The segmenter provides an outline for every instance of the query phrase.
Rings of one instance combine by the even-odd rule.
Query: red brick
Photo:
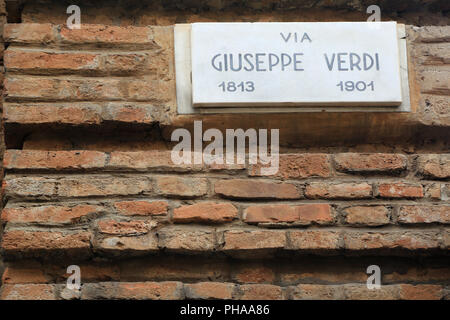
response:
[[[122,101],[127,100],[158,103],[164,103],[168,102],[172,99],[173,89],[170,84],[161,81],[153,80],[131,79],[99,78],[66,79],[43,77],[19,77],[11,76],[4,80],[5,92],[5,99],[8,101],[14,100],[37,101],[90,101],[94,100],[111,101]]]
[[[344,232],[344,238],[345,248],[351,250],[387,249],[406,249],[410,250],[433,249],[439,249],[439,234],[434,231],[386,231],[384,232]]]
[[[108,46],[127,45],[134,45],[137,47],[142,47],[155,48],[157,47],[153,40],[153,36],[152,29],[147,27],[143,27],[127,26],[125,27],[89,24],[83,24],[82,29],[70,29],[65,26],[61,26],[61,40],[63,43],[74,44],[91,44]]]
[[[104,208],[100,206],[86,205],[77,205],[72,207],[64,206],[44,206],[24,208],[7,208],[3,210],[1,217],[3,221],[13,223],[35,223],[48,225],[57,224],[68,224],[77,223],[87,218],[92,215],[98,214],[104,211]]]
[[[418,184],[406,183],[399,182],[397,183],[384,183],[378,185],[378,192],[380,197],[387,198],[421,198],[424,196],[423,189],[422,185]]]
[[[418,161],[418,173],[426,177],[434,179],[446,179],[450,178],[450,154],[435,154],[431,155],[425,155],[419,156]]]
[[[87,53],[67,53],[55,52],[29,51],[13,49],[9,49],[5,51],[4,60],[5,66],[10,71],[18,71],[36,74],[77,73],[75,72],[82,71],[99,69],[101,56],[97,54]]]
[[[244,213],[244,221],[248,223],[292,223],[305,224],[305,225],[313,223],[322,224],[328,224],[332,222],[334,218],[332,213],[331,206],[327,204],[310,204],[291,206],[293,205],[280,204],[275,205],[261,205],[251,206],[246,209]]]
[[[36,170],[50,170],[99,169],[104,168],[106,160],[106,154],[101,152],[93,151],[51,151],[29,150],[6,150],[4,158],[4,167],[8,169],[25,170],[23,169]]]
[[[284,248],[286,241],[286,236],[284,231],[254,230],[228,230],[224,232],[224,243],[223,250],[227,251],[230,250],[245,250],[268,249],[275,249]]]
[[[246,285],[241,285],[239,288],[241,295],[239,299],[244,300],[281,300],[285,299],[284,293],[282,288],[278,286],[274,285],[266,284],[248,284]]]
[[[340,233],[335,231],[315,230],[297,230],[293,231],[288,231],[288,245],[287,249],[294,250],[334,250],[340,248],[339,242],[340,238]]]
[[[168,203],[165,201],[122,201],[118,202],[115,202],[114,205],[118,212],[123,215],[132,216],[148,216],[163,215],[167,214],[168,208]]]
[[[419,285],[404,284],[400,285],[401,289],[400,297],[404,300],[439,300],[442,298],[443,294],[442,286],[438,285]]]
[[[412,205],[408,206],[401,206],[399,211],[398,220],[401,223],[407,224],[412,223],[439,223],[446,224],[450,223],[450,206],[415,206]]]
[[[342,153],[335,156],[336,169],[343,172],[378,173],[392,173],[399,172],[406,169],[407,161],[406,156],[398,154],[384,154],[380,153],[370,154],[348,153]]]
[[[213,251],[216,246],[216,237],[215,230],[207,228],[191,228],[171,227],[168,227],[158,230],[159,241],[159,245],[161,248],[165,248],[171,251],[184,252],[192,252]]]
[[[90,249],[90,241],[91,235],[89,232],[81,231],[77,233],[65,234],[55,231],[33,231],[11,230],[4,232],[3,237],[2,248],[6,251],[15,251],[26,252],[36,250],[64,250],[68,252],[72,250],[81,250],[86,251]]]
[[[199,282],[201,283],[189,284],[184,285],[186,296],[186,298],[191,299],[213,299],[232,300],[235,288],[235,284],[230,283],[212,282]]]
[[[388,224],[390,223],[390,211],[387,207],[383,206],[354,206],[345,209],[345,221],[347,224],[365,226],[378,226]]]
[[[25,104],[7,103],[4,104],[4,121],[8,123],[35,124],[47,124],[51,123],[70,124],[100,124],[106,121],[112,121],[130,123],[151,123],[161,120],[159,114],[155,112],[155,108],[148,105],[136,105],[137,103],[130,105],[127,103],[117,103],[113,102],[105,103],[77,102],[79,103],[23,103]],[[118,163],[118,168],[138,170],[134,166],[132,162],[121,165],[122,164]],[[143,153],[143,158],[150,155],[155,157],[157,152],[150,152],[146,155],[145,152],[130,152],[130,154],[136,153],[137,154]],[[168,152],[169,156],[166,160],[170,158],[170,152]],[[169,165],[162,163],[161,166],[165,165]],[[147,159],[151,164],[151,160]]]
[[[5,284],[1,289],[0,300],[56,300],[56,286],[51,284]]]
[[[243,199],[247,198],[262,199],[297,199],[301,198],[301,194],[297,189],[295,185],[287,183],[280,183],[257,180],[235,179],[223,180],[216,181],[214,188],[216,193],[224,197],[229,198]]]
[[[372,186],[367,183],[349,183],[345,182],[341,183],[334,183],[312,182],[307,185],[305,193],[306,197],[316,199],[322,198],[327,199],[353,199],[368,198],[372,197]]]
[[[6,24],[4,28],[4,34],[3,34],[5,42],[35,44],[40,43],[44,44],[53,43],[56,41],[56,32],[55,27],[50,24],[24,23],[19,23],[17,24]]]
[[[153,226],[155,225],[148,221],[141,220],[129,221],[102,220],[98,222],[98,231],[104,234],[126,236],[136,236],[148,233]]]
[[[112,282],[88,283],[83,285],[81,298],[87,300],[102,299],[106,299],[110,300],[114,299],[129,300],[178,300],[184,298],[182,283],[173,281],[167,281],[165,282]]]
[[[174,209],[173,214],[173,221],[179,223],[195,222],[218,223],[229,222],[236,218],[238,212],[236,208],[230,203],[223,203],[205,202],[187,205]]]
[[[108,103],[104,109],[106,113],[102,118],[106,121],[112,121],[130,123],[144,123],[148,124],[163,120],[160,119],[165,117],[158,114],[158,107],[146,104],[140,105],[136,103]]]
[[[325,154],[282,154],[279,158],[279,169],[276,175],[277,176],[287,179],[296,179],[312,177],[327,177],[331,176],[331,166],[329,156]],[[266,166],[260,164],[250,166],[249,175],[254,176],[261,176],[261,168]]]
[[[191,197],[197,197],[202,196],[207,194],[208,190],[208,184],[207,179],[203,178],[184,178],[173,176],[162,176],[156,178],[156,183],[158,194],[168,196]]]

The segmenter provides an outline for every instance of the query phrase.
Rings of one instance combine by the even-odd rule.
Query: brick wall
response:
[[[0,92],[4,91],[3,90],[4,71],[3,62],[4,43],[3,38],[3,28],[7,21],[6,12],[6,6],[3,0],[0,3],[0,63],[0,79],[2,84],[0,86]],[[0,120],[0,182],[3,177],[3,160],[4,148],[4,133],[3,122],[4,121]],[[3,274],[4,267],[3,262],[2,252],[0,252],[0,274]],[[0,241],[1,241],[3,230],[3,225],[4,224],[0,223]],[[1,100],[0,105],[0,114],[4,113],[3,112],[3,105]],[[0,203],[0,208],[3,208],[2,203]],[[0,279],[0,286],[2,285],[2,281]]]
[[[65,5],[42,6],[25,2],[21,15],[22,23],[5,25],[4,36],[8,46],[5,52],[4,113],[6,148],[3,163],[6,173],[2,188],[4,208],[0,218],[4,227],[1,248],[6,261],[0,299],[209,299],[371,299],[445,299],[449,297],[450,198],[449,107],[448,58],[450,39],[450,28],[446,26],[408,27],[408,47],[412,80],[413,112],[409,114],[324,114],[280,115],[204,116],[205,126],[222,128],[259,127],[280,127],[282,150],[279,172],[273,176],[261,176],[261,165],[175,165],[170,158],[170,133],[175,127],[191,126],[195,117],[176,115],[173,55],[173,24],[186,8],[162,7],[135,11],[135,19],[118,18],[125,8],[107,8],[105,16],[99,16],[99,7],[82,7],[82,30],[71,30],[64,26]],[[233,21],[292,20],[295,11],[258,8],[243,8],[249,17],[240,19],[234,16],[237,9],[222,9]],[[79,293],[65,290],[66,268],[70,265],[80,265],[83,285]],[[366,289],[366,268],[374,263],[382,269],[382,289],[373,291]],[[203,13],[200,9],[197,14],[184,14],[186,21],[218,20],[221,12]],[[320,14],[312,8],[310,19],[324,20],[336,7]],[[338,18],[350,20],[362,13],[350,8]],[[440,16],[435,11],[423,13],[426,18]],[[401,19],[415,22],[406,12]]]

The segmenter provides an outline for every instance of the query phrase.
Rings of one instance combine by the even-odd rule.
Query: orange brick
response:
[[[168,208],[168,203],[165,201],[123,201],[119,202],[115,202],[114,205],[120,214],[130,216],[164,215],[167,214]]]
[[[25,170],[23,169],[36,170],[53,170],[96,169],[100,169],[104,168],[106,160],[106,154],[101,152],[93,151],[51,151],[29,150],[7,150],[5,153],[4,167],[8,169]]]
[[[84,218],[103,212],[104,208],[100,206],[86,205],[77,205],[72,207],[62,206],[44,206],[24,208],[5,208],[2,213],[2,220],[7,222],[16,223],[35,223],[52,225],[53,224],[65,224],[78,223]]]
[[[282,177],[286,179],[296,179],[312,177],[329,177],[331,174],[331,166],[329,156],[325,154],[281,154],[279,157],[279,169],[276,176]],[[265,167],[261,163],[256,165],[252,165],[249,170],[249,175],[254,176],[261,176],[261,167]]]
[[[195,222],[218,223],[229,222],[236,218],[238,212],[236,208],[232,204],[228,203],[203,202],[190,205],[182,206],[173,210],[173,221],[180,223]]]
[[[201,283],[189,284],[185,284],[184,286],[186,294],[186,298],[191,299],[222,299],[231,300],[235,289],[235,285],[231,283],[211,282],[199,282]]]
[[[378,192],[380,197],[387,198],[421,198],[424,196],[423,189],[422,185],[418,184],[404,183],[398,182],[400,183],[384,183],[378,185]]]
[[[388,224],[390,223],[390,217],[388,208],[384,206],[354,206],[345,209],[344,211],[346,215],[345,218],[346,223],[353,225],[370,226],[378,226]]]
[[[450,206],[412,206],[401,206],[399,212],[398,221],[405,224],[422,223],[439,223],[446,224],[450,223]]]
[[[327,224],[332,222],[334,218],[332,213],[331,206],[327,204],[308,204],[295,206],[282,204],[275,205],[261,205],[251,206],[246,209],[244,213],[244,221],[248,223],[290,223],[309,224],[314,223],[323,224]]]
[[[307,185],[305,193],[306,197],[314,199],[324,198],[325,199],[351,199],[372,198],[372,186],[367,183],[348,183],[344,182],[342,183],[334,183],[312,182]]]
[[[301,198],[301,194],[297,189],[295,185],[288,183],[280,183],[257,180],[231,179],[233,180],[220,180],[215,183],[214,189],[216,193],[224,197],[229,198],[243,199],[247,198],[264,199],[297,199]]]
[[[335,155],[336,170],[344,172],[358,172],[365,173],[363,172],[382,173],[393,173],[402,171],[406,169],[407,161],[406,156],[398,154],[384,154],[380,153],[370,154],[348,153],[343,153]]]

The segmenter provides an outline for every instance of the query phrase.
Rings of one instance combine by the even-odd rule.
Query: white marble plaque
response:
[[[398,39],[396,22],[321,22],[319,23],[193,23],[191,32],[192,103],[194,107],[209,107],[326,106],[399,106],[402,102],[402,91],[400,71]]]

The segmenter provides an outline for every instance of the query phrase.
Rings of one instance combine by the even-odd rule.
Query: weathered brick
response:
[[[291,293],[292,299],[297,300],[339,300],[343,299],[343,293],[342,286],[336,285],[331,285],[309,284],[301,284],[292,288]]]
[[[425,197],[428,198],[435,200],[441,200],[442,196],[442,193],[443,185],[442,185],[438,183],[432,183],[425,186]]]
[[[266,284],[248,284],[246,285],[240,285],[239,288],[241,295],[239,299],[244,300],[281,300],[286,299],[282,288],[278,286],[274,285]]]
[[[344,291],[345,299],[356,300],[396,300],[400,298],[400,291],[401,289],[399,285],[383,285],[378,289],[368,289],[366,284],[350,284],[342,286]]]
[[[51,205],[49,206],[43,206],[23,208],[22,207],[12,208],[5,208],[2,213],[1,217],[3,221],[13,223],[34,223],[46,225],[71,224],[77,223],[97,214],[104,212],[105,210],[102,206],[86,205],[64,206],[55,206]]]
[[[160,103],[164,103],[172,100],[173,89],[170,84],[162,81],[153,80],[129,79],[98,78],[68,79],[41,77],[16,77],[10,76],[4,81],[5,91],[5,99],[8,101],[14,101],[18,100],[27,101],[90,101],[94,100],[111,101],[122,101],[127,100]]]
[[[118,212],[123,215],[132,216],[150,216],[163,215],[167,214],[168,208],[168,203],[165,201],[122,201],[118,202],[115,202],[114,205]]]
[[[118,221],[107,219],[109,220],[102,220],[98,221],[98,229],[100,233],[111,235],[130,236],[137,236],[145,234],[149,232],[155,224],[149,221],[140,220],[128,221]]]
[[[276,175],[277,176],[287,179],[296,179],[312,177],[329,177],[331,174],[331,166],[329,156],[325,154],[281,154],[279,157],[279,169]],[[250,166],[249,175],[254,176],[261,176],[261,168],[266,166],[259,164]]]
[[[235,288],[235,284],[231,283],[213,282],[199,282],[201,283],[189,284],[184,284],[186,298],[191,299],[213,299],[232,300]]]
[[[327,204],[312,204],[298,205],[294,206],[285,204],[279,204],[275,205],[257,205],[248,207],[244,213],[244,221],[248,223],[295,223],[307,225],[312,223],[323,224],[328,224],[332,222],[334,218],[332,211],[331,206]]]
[[[52,284],[5,284],[1,289],[0,300],[56,300],[56,285]]]
[[[295,185],[288,183],[280,183],[257,180],[235,179],[223,180],[216,181],[214,187],[215,193],[227,198],[245,199],[245,198],[268,199],[297,199],[301,198],[301,194],[297,189]]]
[[[93,104],[76,105],[72,104],[70,105],[60,104],[52,105],[46,104],[42,105],[32,104],[23,104],[5,103],[4,106],[3,118],[5,123],[36,124],[58,123],[69,124],[99,124],[103,121],[102,114],[102,106]]]
[[[81,298],[86,300],[105,299],[111,300],[115,299],[132,300],[178,300],[184,298],[183,287],[182,282],[169,281],[164,282],[112,282],[88,283],[83,285]]]
[[[421,285],[401,284],[400,287],[400,298],[404,300],[440,300],[443,295],[443,291],[442,286],[438,285]]]
[[[406,156],[398,154],[384,154],[380,153],[370,154],[348,153],[344,153],[335,155],[336,170],[344,172],[369,173],[392,173],[399,172],[406,169],[407,161]]]
[[[151,181],[142,177],[138,178],[128,178],[105,176],[93,176],[89,177],[84,176],[75,178],[62,178],[62,179],[38,177],[15,177],[7,179],[4,186],[6,195],[10,197],[38,198],[57,197],[76,197],[99,196],[126,195],[132,195],[149,193],[152,190]]]
[[[176,165],[171,158],[171,151],[165,150],[161,151],[157,150],[150,150],[152,151],[130,152],[112,152],[110,159],[106,167],[109,169],[120,170],[130,170],[145,171],[149,170],[156,171],[176,171],[183,172],[196,169],[194,165],[182,164]]]
[[[360,226],[378,226],[388,224],[390,223],[390,211],[388,207],[382,206],[355,206],[344,209],[345,217],[345,222],[348,224]]]
[[[317,230],[297,230],[293,231],[288,231],[288,242],[287,249],[292,250],[335,250],[340,248],[339,239],[340,241],[340,232],[333,231]]]
[[[423,198],[424,194],[422,185],[415,183],[407,183],[399,182],[397,183],[382,183],[378,185],[378,193],[380,197],[387,198]]]
[[[346,249],[353,250],[385,249],[401,249],[414,250],[435,249],[439,249],[439,233],[434,231],[406,231],[362,232],[352,232],[348,231],[344,233],[344,244]]]
[[[15,43],[37,44],[40,43],[45,44],[54,43],[56,40],[56,28],[50,24],[26,23],[19,23],[17,24],[6,24],[4,28],[4,33],[3,35],[6,42]]]
[[[193,197],[197,197],[206,195],[208,191],[208,184],[207,179],[203,178],[185,178],[173,176],[162,176],[156,178],[157,193],[166,196]]]
[[[202,251],[211,251],[215,250],[216,244],[216,235],[214,229],[202,228],[194,228],[166,227],[158,231],[159,241],[159,247],[174,251],[189,252]]]
[[[186,205],[174,209],[173,214],[173,221],[179,223],[195,222],[218,223],[228,222],[233,220],[233,219],[237,218],[238,211],[235,206],[230,203],[223,203],[205,202],[190,205]]]
[[[420,206],[411,205],[407,206],[401,206],[399,212],[398,217],[398,221],[405,224],[416,223],[439,223],[446,224],[450,223],[450,206]]]
[[[224,243],[223,250],[227,251],[232,250],[242,250],[271,249],[275,249],[284,248],[286,241],[286,236],[284,231],[254,230],[228,230],[224,232]]]
[[[8,169],[21,170],[51,170],[100,169],[104,168],[106,161],[106,154],[102,152],[92,151],[86,151],[82,150],[78,151],[51,151],[29,150],[6,150],[4,157],[4,167]]]
[[[57,195],[60,197],[76,197],[99,196],[127,195],[149,194],[152,190],[151,179],[144,177],[134,177],[130,178],[122,177],[100,176],[92,176],[88,177],[84,176],[82,177],[66,178],[62,179],[57,182],[58,188]]]
[[[43,250],[47,251],[52,250],[64,250],[65,252],[76,251],[82,251],[84,252],[90,250],[90,242],[91,234],[85,231],[81,231],[77,233],[65,234],[55,231],[34,231],[14,230],[4,231],[3,237],[2,248],[7,252],[18,252],[25,253],[37,250]]]
[[[450,178],[450,154],[436,154],[434,155],[425,155],[419,156],[418,161],[418,173],[426,177],[437,179],[446,179]]]
[[[368,198],[372,197],[372,186],[367,183],[350,183],[346,182],[340,183],[334,183],[312,182],[307,185],[305,192],[306,197],[314,199],[324,198],[325,199],[353,199]]]
[[[128,236],[112,236],[99,239],[95,239],[94,244],[94,249],[114,255],[120,255],[124,253],[139,254],[145,254],[159,251],[158,244],[158,240],[155,234],[151,233],[147,233],[146,235],[130,237]]]
[[[157,48],[157,46],[154,42],[152,29],[148,27],[125,26],[125,27],[101,25],[87,24],[83,24],[83,28],[79,29],[69,29],[66,25],[61,26],[60,34],[62,43],[73,44],[91,44],[107,46],[129,46],[138,47]]]
[[[32,51],[9,49],[5,51],[4,59],[5,67],[7,67],[9,71],[17,71],[35,74],[43,74],[76,73],[82,71],[95,70],[100,68],[100,55],[91,53],[78,53],[72,52],[68,53],[54,52]]]

